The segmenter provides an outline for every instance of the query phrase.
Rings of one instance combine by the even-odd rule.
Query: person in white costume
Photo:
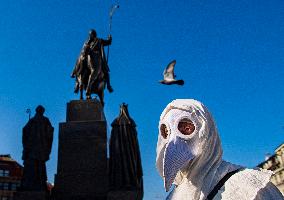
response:
[[[166,191],[170,190],[173,183],[174,187],[168,196],[167,200],[245,200],[279,200],[284,199],[282,195],[279,191],[270,181],[272,172],[268,170],[254,169],[248,169],[222,160],[222,149],[215,123],[211,115],[205,106],[201,103],[195,100],[189,99],[177,99],[168,104],[160,116],[159,129],[159,133],[157,145],[157,150],[156,165],[159,173],[163,179]]]

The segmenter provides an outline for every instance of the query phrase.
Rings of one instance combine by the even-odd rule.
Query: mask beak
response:
[[[185,167],[187,163],[195,157],[192,152],[190,147],[189,146],[186,141],[178,137],[173,138],[175,139],[170,140],[167,146],[166,146],[164,158],[163,174],[164,180],[164,186],[166,190],[166,192],[168,192],[179,170],[180,170]]]

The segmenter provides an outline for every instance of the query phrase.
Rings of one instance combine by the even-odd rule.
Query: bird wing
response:
[[[164,71],[163,76],[164,74],[164,80],[174,80],[175,77],[174,72],[174,67],[176,63],[176,60],[174,60],[170,62]]]

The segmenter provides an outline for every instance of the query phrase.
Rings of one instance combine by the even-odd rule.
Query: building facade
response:
[[[15,191],[19,188],[23,173],[23,167],[18,163],[14,160],[12,159],[10,155],[0,155],[0,200],[13,200],[13,195]]]
[[[277,147],[274,154],[266,158],[264,162],[260,163],[257,167],[270,170],[274,172],[273,177],[272,175],[271,181],[281,192],[284,196],[284,143]]]

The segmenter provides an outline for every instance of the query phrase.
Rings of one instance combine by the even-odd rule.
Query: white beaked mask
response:
[[[169,190],[176,177],[178,173],[184,171],[188,166],[190,161],[199,155],[201,138],[205,128],[207,128],[204,126],[206,119],[205,117],[196,106],[187,106],[186,108],[173,106],[169,108],[167,107],[162,114],[159,124],[159,134],[157,148],[157,157],[156,162],[157,168],[160,174],[164,179],[164,185],[167,192]],[[179,124],[183,121],[187,121],[185,120],[192,122],[194,126],[194,131],[189,135],[184,133],[179,130]],[[162,130],[166,128],[166,133]],[[183,99],[178,101],[184,101]]]
[[[207,198],[207,196],[221,179],[229,172],[242,168],[241,166],[234,165],[228,162],[222,161],[222,149],[220,140],[216,126],[213,118],[205,106],[201,103],[195,100],[189,99],[177,99],[168,104],[161,115],[159,123],[159,131],[157,149],[156,165],[159,173],[163,178],[166,191],[170,189],[172,184],[177,185],[167,198],[170,200],[202,200]],[[225,190],[216,199],[254,199],[260,190],[268,185],[271,174],[270,173],[246,169],[232,176],[225,184]],[[272,199],[283,199],[278,197]]]

